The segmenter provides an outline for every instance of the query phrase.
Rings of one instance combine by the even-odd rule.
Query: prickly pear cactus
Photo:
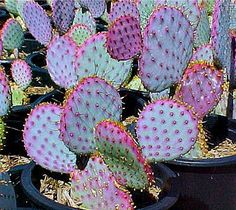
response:
[[[196,49],[196,50],[193,54],[191,61],[205,61],[209,63],[213,63],[214,59],[213,54],[214,53],[211,44],[205,44],[207,45],[203,45]]]
[[[18,1],[20,0],[5,0],[5,7],[8,11],[8,12],[13,14],[16,15],[18,14],[17,7]]]
[[[11,66],[11,74],[14,81],[19,87],[23,90],[29,86],[32,80],[32,72],[30,66],[23,60],[18,59],[14,61]]]
[[[30,1],[32,0],[17,0],[17,2],[16,6],[17,12],[22,19],[23,19],[23,11],[25,2]]]
[[[221,98],[222,93],[224,88],[224,77],[223,72],[216,69],[212,64],[208,64],[203,62],[197,62],[189,65],[176,91],[175,98],[187,103],[192,106],[197,113],[200,118],[202,118],[210,111],[215,107]]]
[[[11,100],[12,106],[24,105],[23,104],[25,103],[23,102],[27,100],[27,96],[24,90],[20,88],[19,87],[19,86],[14,83],[10,83],[11,93]]]
[[[65,33],[68,30],[72,23],[75,15],[75,10],[74,0],[52,0],[52,14],[53,20],[57,28],[61,33]]]
[[[2,40],[3,44],[3,48],[7,50],[12,50],[16,48],[20,48],[23,43],[24,39],[24,35],[23,30],[21,26],[15,19],[11,18],[5,22],[5,23],[1,31],[0,38]]]
[[[74,61],[76,57],[77,45],[69,36],[65,35],[61,37],[57,36],[56,35],[50,43],[48,47],[46,59],[49,73],[54,82],[60,86],[67,89],[72,87],[76,85],[77,81],[77,78],[74,65]]]
[[[145,158],[150,162],[165,161],[171,160],[177,158],[186,153],[190,150],[195,143],[199,134],[200,127],[199,122],[192,110],[192,108],[178,101],[167,99],[162,100],[158,100],[147,105],[144,109],[140,114],[137,123],[136,131],[139,144],[141,147]]]
[[[77,24],[73,25],[67,33],[68,36],[73,39],[73,41],[77,43],[78,46],[82,44],[83,42],[84,44],[84,41],[92,35],[92,32],[89,27],[83,24]]]
[[[94,137],[94,129],[97,123],[107,118],[112,119],[119,121],[121,117],[122,109],[122,102],[118,92],[117,92],[115,88],[110,85],[105,81],[97,77],[89,77],[82,80],[76,87],[69,96],[64,105],[64,109],[61,120],[61,134],[62,138],[65,143],[71,150],[78,154],[85,154],[94,152],[96,148],[96,145]]]
[[[153,92],[159,92],[180,81],[183,73],[188,64],[190,60],[192,55],[193,45],[193,30],[190,23],[181,11],[172,7],[162,6],[162,7],[154,11],[152,15],[149,20],[148,24],[144,30],[144,45],[139,63],[140,63],[139,75],[145,87],[146,88]]]
[[[98,18],[99,17],[104,13],[106,5],[105,0],[79,0],[80,4],[84,7],[88,9],[90,11],[94,18]]]
[[[205,44],[208,44],[210,40],[210,34],[211,32],[209,20],[207,12],[205,8],[202,8],[201,11],[200,19],[197,27],[195,31],[194,42],[194,47],[199,47]]]
[[[97,33],[96,32],[96,24],[95,20],[92,16],[90,12],[86,11],[84,14],[82,11],[82,9],[77,9],[75,12],[75,17],[73,21],[73,25],[78,24],[83,24],[89,27],[93,34]]]
[[[71,176],[72,176],[72,189],[74,190],[75,194],[79,199],[82,203],[83,207],[90,209],[96,210],[107,209],[113,210],[117,209],[122,210],[134,210],[132,198],[129,193],[125,190],[120,188],[117,184],[115,178],[106,165],[103,160],[99,157],[94,156],[90,158],[90,159],[86,167],[83,171],[74,171]]]
[[[230,4],[230,29],[232,30],[236,30],[236,1],[232,0]]]
[[[0,39],[0,59],[3,53],[3,43],[1,39],[1,36]]]
[[[139,20],[139,12],[137,7],[135,3],[129,0],[121,0],[112,4],[110,13],[109,14],[109,21],[112,22],[114,21],[121,16],[125,15],[129,15],[134,17]]]
[[[107,32],[102,32],[92,36],[83,43],[78,50],[75,63],[78,80],[82,78],[94,75],[103,78],[117,88],[121,86],[130,74],[131,70],[132,61],[118,61],[112,58],[107,52],[106,45],[105,46]]]
[[[38,164],[43,167],[52,171],[64,173],[68,173],[72,172],[75,167],[76,163],[76,156],[71,152],[69,150],[60,139],[60,133],[59,129],[60,125],[60,117],[62,113],[62,109],[60,106],[52,104],[41,104],[32,110],[30,114],[27,119],[24,127],[23,136],[24,145],[28,155]]]
[[[25,1],[23,12],[23,18],[25,22],[27,27],[32,35],[34,36],[36,40],[40,42],[41,44],[46,45],[49,43],[52,37],[52,27],[50,21],[50,20],[47,14],[39,4],[33,1],[27,1],[26,3]]]
[[[10,101],[11,96],[10,95],[10,91],[9,82],[4,70],[4,69],[1,65],[0,67],[0,93],[1,91],[0,100],[0,116],[3,116],[7,114],[10,108]]]
[[[142,38],[141,34],[140,21],[136,18],[130,15],[123,15],[125,16],[121,16],[114,21],[111,25],[108,30],[107,38],[107,42],[106,43],[108,52],[111,56],[113,58],[119,60],[128,60],[132,58],[138,54],[141,51],[142,47]]]
[[[220,62],[223,67],[226,68],[228,76],[230,75],[230,68],[231,60],[230,62],[231,48],[231,39],[229,34],[230,22],[230,10],[229,12],[230,6],[230,0],[215,0],[214,10],[212,24],[212,29],[211,33],[212,45],[215,52],[217,58]]]
[[[0,116],[0,152],[2,150],[4,146],[5,136],[5,124],[2,118]]]
[[[97,124],[95,132],[96,142],[98,149],[102,156],[105,162],[113,173],[118,183],[124,186],[129,187],[133,189],[147,189],[154,181],[152,171],[150,166],[146,162],[139,147],[131,135],[125,130],[124,126],[120,123],[108,120],[106,120]]]

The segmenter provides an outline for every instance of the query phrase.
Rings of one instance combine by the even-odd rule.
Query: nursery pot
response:
[[[166,210],[170,208],[174,205],[178,198],[179,193],[178,189],[178,184],[176,181],[176,177],[175,173],[168,168],[162,164],[158,164],[153,167],[156,179],[156,183],[162,190],[159,201],[158,202],[149,200],[148,196],[144,194],[139,194],[133,195],[134,201],[138,208],[136,209],[149,210]],[[51,177],[65,181],[68,180],[68,176],[57,173],[52,173],[38,166],[37,167],[33,161],[22,173],[21,180],[22,187],[25,193],[28,197],[35,205],[41,209],[66,210],[75,210],[75,208],[69,207],[58,203],[46,197],[39,192],[40,183],[40,179],[42,179],[44,173]]]
[[[168,163],[168,166],[179,175],[180,189],[180,197],[175,208],[177,210],[226,210],[236,210],[236,201],[235,197],[236,193],[236,156],[229,156],[229,157],[199,160],[178,159]],[[223,141],[226,137],[235,142],[236,140],[236,121],[227,119],[226,117],[220,116],[207,116],[205,126],[209,132],[209,143],[212,145],[216,145]]]
[[[42,45],[36,40],[35,39],[31,34],[32,33],[26,32],[24,34],[24,42],[21,48],[22,51],[28,54],[33,52],[35,51],[39,51],[41,49],[45,47]]]

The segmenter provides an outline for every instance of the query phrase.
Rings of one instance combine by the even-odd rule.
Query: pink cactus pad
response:
[[[76,163],[76,156],[71,152],[69,150],[60,139],[59,122],[62,111],[62,107],[52,104],[41,104],[32,110],[26,121],[24,128],[23,135],[23,139],[26,150],[28,154],[36,163],[45,168],[55,172],[68,173],[72,172],[75,167]]]
[[[9,82],[7,76],[6,76],[4,68],[1,65],[0,68],[0,93],[1,91],[0,100],[0,116],[3,116],[7,114],[10,108],[10,102],[11,100]]]
[[[3,51],[3,43],[0,37],[0,58],[1,58]]]
[[[115,88],[110,85],[105,81],[97,77],[89,77],[82,80],[76,87],[69,96],[67,100],[64,105],[64,109],[63,114],[61,120],[61,136],[64,142],[71,150],[78,154],[85,154],[94,152],[96,148],[96,145],[94,137],[94,129],[97,123],[105,119],[113,119],[119,121],[121,117],[122,107],[122,102],[118,92],[117,92]]]
[[[139,74],[142,81],[145,87],[149,90],[155,92],[159,92],[180,81],[183,73],[188,64],[190,60],[192,55],[193,45],[193,30],[189,22],[181,11],[172,7],[162,6],[162,7],[154,11],[151,16],[149,20],[148,24],[144,30],[144,46],[142,51],[142,55],[139,62],[140,64],[140,70]]]
[[[125,15],[129,15],[134,17],[139,20],[139,12],[137,7],[135,3],[129,0],[120,0],[112,4],[111,10],[109,14],[109,19],[111,23],[121,16]]]
[[[75,15],[75,9],[74,0],[52,0],[52,16],[55,24],[57,28],[60,32],[64,33],[68,30],[72,23]]]
[[[142,48],[142,39],[141,32],[140,23],[138,19],[130,15],[124,15],[115,20],[109,28],[108,30],[107,39],[107,49],[112,58],[119,60],[128,60],[132,58],[140,52]]]
[[[11,66],[11,74],[13,79],[18,86],[22,89],[24,89],[28,87],[32,80],[32,72],[30,66],[23,60],[18,59],[14,61]]]
[[[86,167],[83,171],[78,171],[76,170],[71,174],[72,178],[72,187],[75,192],[76,197],[81,201],[84,207],[90,209],[94,210],[109,209],[130,210],[134,210],[132,199],[128,191],[122,190],[118,188],[116,181],[113,175],[109,170],[102,158],[93,156],[90,159]]]
[[[24,35],[23,30],[21,26],[15,19],[11,18],[5,22],[1,31],[0,38],[1,39],[3,44],[3,48],[7,50],[12,50],[16,48],[20,48],[22,46],[24,39]]]
[[[99,151],[103,157],[105,162],[113,173],[118,183],[125,186],[135,189],[147,189],[154,181],[153,174],[150,166],[146,162],[139,147],[133,138],[125,129],[121,124],[109,120],[105,120],[97,124],[95,132],[97,146]]]
[[[74,66],[75,57],[77,49],[77,45],[69,36],[65,35],[61,37],[57,36],[56,35],[50,43],[48,47],[47,53],[47,57],[46,59],[49,73],[55,83],[62,87],[67,89],[72,87],[76,85],[77,81],[77,78]]]
[[[191,64],[185,72],[182,80],[177,89],[175,97],[180,100],[185,102],[192,106],[199,116],[201,119],[211,110],[216,106],[220,99],[223,92],[224,77],[223,72],[218,70],[213,66],[209,64],[202,62],[198,62]]]
[[[93,17],[97,18],[101,16],[104,13],[106,4],[105,1],[106,0],[79,0],[81,5],[86,8],[88,8],[91,13],[93,16]]]
[[[191,61],[205,61],[211,63],[213,63],[213,58],[214,60],[213,53],[213,49],[211,45],[209,44],[205,44],[207,45],[202,45],[201,47],[197,48],[195,52],[193,54]]]
[[[191,149],[195,142],[198,136],[199,132],[199,122],[197,118],[192,111],[191,107],[189,107],[182,103],[174,100],[167,99],[165,100],[158,100],[146,106],[139,116],[136,129],[138,141],[142,149],[145,158],[150,162],[165,161],[171,160],[177,158],[186,153]]]
[[[40,42],[41,44],[46,45],[49,43],[52,37],[52,27],[50,21],[50,19],[47,14],[39,4],[33,1],[29,1],[25,2],[23,10],[23,18],[25,22],[27,27],[32,35],[34,36],[36,40]]]

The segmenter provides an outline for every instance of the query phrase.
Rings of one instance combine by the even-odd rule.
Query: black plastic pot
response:
[[[134,194],[133,197],[135,203],[138,207],[138,209],[147,210],[165,210],[170,208],[174,205],[178,198],[178,185],[176,181],[176,175],[168,168],[162,164],[154,165],[154,170],[156,178],[157,185],[162,188],[162,192],[160,196],[160,200],[157,202],[152,201],[154,200],[149,200],[149,197],[144,196],[146,193],[140,194]],[[63,205],[59,204],[54,201],[49,199],[43,195],[39,192],[40,180],[43,176],[44,173],[52,177],[63,181],[68,180],[68,176],[55,173],[51,173],[47,170],[43,169],[39,166],[35,166],[33,161],[22,173],[21,182],[24,192],[33,203],[41,209],[60,210],[74,210],[76,209]]]
[[[215,159],[195,160],[179,159],[168,163],[167,165],[179,175],[180,189],[180,197],[175,209],[186,210],[236,210],[236,201],[235,197],[236,193],[236,156],[231,156],[229,157],[219,158]],[[225,117],[221,116],[211,116],[207,118],[205,126],[209,133],[209,141],[212,146],[216,145],[223,141],[227,137],[235,142],[236,140],[236,120],[229,120]]]
[[[9,12],[4,8],[2,7],[0,7],[0,31],[2,27],[5,22],[8,18],[10,18]]]
[[[33,52],[38,51],[44,48],[44,46],[42,45],[36,40],[35,39],[29,32],[25,32],[24,35],[24,42],[21,48],[22,51],[28,54]]]

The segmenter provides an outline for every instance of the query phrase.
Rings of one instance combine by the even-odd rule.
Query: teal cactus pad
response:
[[[0,93],[1,91],[0,100],[0,116],[3,116],[7,114],[10,108],[11,104],[11,99],[9,83],[7,76],[5,73],[5,69],[1,66],[0,67]]]
[[[4,49],[8,50],[12,50],[16,48],[20,48],[22,46],[24,39],[24,35],[23,30],[21,26],[15,19],[11,18],[7,20],[3,26],[2,31],[1,29],[1,34],[0,36],[3,43],[3,45]]]
[[[95,132],[96,140],[97,147],[103,158],[105,162],[113,173],[118,183],[124,186],[134,189],[148,189],[154,181],[152,172],[151,167],[147,163],[143,156],[140,148],[131,135],[125,129],[123,125],[113,121],[106,120],[97,124]]]
[[[201,14],[199,23],[195,31],[194,42],[194,47],[196,47],[196,48],[209,43],[210,39],[211,32],[209,20],[207,13],[208,12],[204,9],[206,8],[202,8],[201,10]]]
[[[70,27],[71,26],[75,15],[75,11],[74,0],[52,0],[52,15],[55,25],[59,31],[63,33],[67,32]]]
[[[98,18],[99,17],[103,14],[105,10],[106,4],[105,0],[79,0],[79,1],[81,5],[89,10],[94,18]]]
[[[60,106],[52,104],[41,104],[32,110],[26,121],[25,126],[24,124],[23,139],[24,145],[28,155],[38,164],[42,167],[50,170],[55,172],[68,173],[72,172],[76,165],[76,155],[69,151],[69,150],[60,139],[60,133],[59,129],[60,125],[60,118],[62,113],[62,109]]]
[[[82,44],[78,50],[76,59],[75,63],[78,79],[79,80],[84,77],[96,75],[99,77],[103,78],[111,83],[114,87],[120,87],[124,82],[127,78],[131,71],[132,61],[118,61],[112,58],[107,52],[106,45],[105,46],[107,32],[103,32],[94,35],[88,39]]]
[[[134,17],[139,20],[139,12],[137,7],[135,3],[129,0],[120,0],[112,4],[110,13],[109,14],[109,21],[112,22],[114,21],[121,16],[126,15],[130,15]]]
[[[18,15],[17,6],[19,0],[5,0],[5,8],[9,11],[7,12],[11,13],[15,15]]]
[[[192,110],[192,108],[180,102],[174,100],[166,99],[164,100],[158,100],[152,103],[148,104],[140,114],[137,123],[136,131],[139,144],[141,146],[144,156],[148,161],[152,162],[163,161],[167,161],[175,159],[188,152],[196,142],[199,132],[199,122]]]
[[[230,29],[235,30],[236,30],[236,2],[234,1],[233,3],[231,0],[230,7]]]
[[[98,157],[91,157],[85,169],[82,171],[75,170],[72,174],[72,188],[75,195],[81,201],[83,206],[86,208],[95,210],[108,209],[130,210],[134,210],[132,199],[128,191],[122,190],[118,187],[115,179],[113,175],[109,170],[102,158]]]
[[[139,73],[141,79],[145,87],[146,88],[153,92],[159,92],[177,83],[181,80],[182,75],[190,60],[192,56],[193,46],[193,30],[188,20],[181,11],[175,8],[166,6],[162,6],[162,7],[154,11],[149,20],[148,24],[145,29],[143,35],[144,39],[143,44],[144,45],[139,63],[140,68]]]
[[[203,45],[196,49],[196,50],[193,54],[191,61],[205,61],[211,63],[215,62],[214,61],[214,54],[213,49],[211,45],[212,44],[205,44],[207,45]]]
[[[29,65],[23,60],[18,59],[14,61],[11,66],[11,74],[14,81],[20,88],[24,90],[26,88],[29,86],[32,80],[32,71]]]
[[[20,17],[23,19],[23,14],[24,4],[28,1],[32,1],[30,0],[17,0],[17,4],[16,5],[17,11]]]
[[[64,108],[63,114],[61,120],[61,134],[62,138],[65,143],[71,150],[78,154],[85,154],[94,152],[96,148],[96,145],[94,137],[94,129],[97,123],[103,120],[108,118],[113,119],[118,121],[121,119],[122,107],[122,102],[118,92],[117,92],[115,88],[110,85],[105,81],[97,77],[89,77],[82,80],[73,91],[69,96],[65,103]]]
[[[83,24],[77,24],[73,25],[67,33],[68,36],[73,39],[73,41],[77,43],[78,46],[82,44],[83,42],[84,44],[84,41],[92,35],[92,32],[89,27]]]
[[[41,44],[46,45],[49,43],[52,37],[52,28],[51,24],[50,19],[47,14],[39,4],[33,1],[27,1],[26,3],[25,1],[23,12],[23,18],[25,22],[27,27],[32,35],[34,36],[36,40],[40,42]]]
[[[46,59],[49,73],[54,82],[60,86],[67,89],[72,87],[76,85],[77,81],[76,70],[75,72],[74,62],[76,54],[77,49],[77,45],[69,36],[65,35],[61,37],[57,36],[56,35],[50,43],[48,47]]]
[[[189,66],[186,70],[182,80],[179,85],[176,91],[175,98],[176,98],[192,106],[195,111],[201,119],[213,109],[217,105],[221,98],[222,92],[223,94],[224,76],[223,71],[217,70],[212,64],[208,64],[200,61],[189,65]]]
[[[75,13],[75,17],[73,21],[73,25],[78,24],[83,24],[89,27],[93,34],[97,33],[96,32],[96,23],[95,19],[94,19],[89,11],[87,11],[83,13],[82,10],[83,9],[77,9]]]

